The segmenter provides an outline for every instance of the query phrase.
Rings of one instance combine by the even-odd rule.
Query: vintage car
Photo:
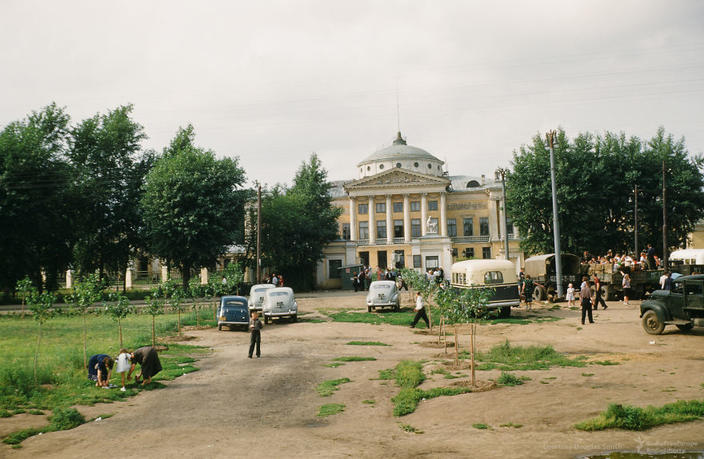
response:
[[[249,299],[249,306],[250,310],[256,310],[261,312],[263,303],[264,303],[266,295],[266,291],[270,289],[276,288],[276,286],[272,284],[255,284],[250,288]]]
[[[463,289],[474,288],[492,288],[494,292],[487,306],[489,310],[499,310],[499,317],[509,317],[511,307],[520,306],[520,297],[518,289],[518,281],[516,273],[516,267],[513,262],[506,260],[483,259],[479,260],[469,260],[458,262],[452,265],[451,276],[451,287]]]
[[[368,311],[369,313],[375,308],[383,308],[390,307],[397,311],[400,309],[400,294],[397,288],[395,281],[387,280],[382,281],[373,281],[370,285],[366,300]]]
[[[640,308],[640,313],[642,320],[642,326],[647,333],[656,335],[662,333],[666,325],[674,325],[681,330],[687,331],[693,328],[696,320],[704,319],[704,275],[692,275],[673,278],[671,290],[657,290],[652,293],[649,299],[642,301]]]
[[[249,311],[247,299],[241,296],[222,296],[217,312],[218,324],[218,330],[222,330],[223,325],[231,329],[236,326],[242,327],[246,330],[249,323]]]
[[[264,322],[267,323],[274,318],[281,318],[288,317],[292,322],[296,322],[297,318],[297,303],[295,300],[293,290],[288,287],[277,287],[275,288],[270,288],[265,291],[265,298],[262,304],[262,312],[264,316]]]

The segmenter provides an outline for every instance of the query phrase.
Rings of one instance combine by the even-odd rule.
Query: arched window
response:
[[[466,188],[471,188],[478,187],[481,185],[476,180],[472,180],[468,182],[467,181]]]
[[[432,164],[428,163],[428,168],[431,169],[432,169]]]
[[[415,168],[419,167],[419,163],[418,162],[414,162],[414,167],[417,167]]]
[[[380,170],[383,170],[384,168],[384,164],[380,164],[379,167]]]
[[[399,162],[397,163],[396,164],[396,168],[401,168],[401,166],[402,166],[400,162]]]

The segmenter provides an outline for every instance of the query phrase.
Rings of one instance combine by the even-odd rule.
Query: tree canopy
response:
[[[662,161],[666,162],[667,174],[668,246],[682,246],[704,211],[704,183],[701,172],[704,162],[700,156],[689,156],[684,139],[676,140],[662,128],[648,141],[608,132],[603,135],[581,133],[571,141],[563,130],[559,130],[555,145],[556,186],[558,199],[562,250],[579,254],[586,250],[600,255],[610,249],[622,252],[634,250],[634,190],[638,184],[638,212],[639,250],[650,242],[657,250],[662,251]],[[553,251],[552,206],[549,151],[541,135],[536,135],[531,144],[522,146],[514,155],[513,170],[507,175],[507,210],[521,233],[523,249],[530,253],[548,253]]]
[[[235,243],[242,230],[243,210],[245,194],[241,189],[245,179],[244,170],[239,167],[237,158],[216,159],[214,152],[193,146],[192,126],[179,130],[172,144],[157,161],[146,176],[141,206],[149,248],[152,253],[175,264],[181,269],[184,289],[188,287],[192,269],[213,265],[219,255],[223,254],[227,247]]]

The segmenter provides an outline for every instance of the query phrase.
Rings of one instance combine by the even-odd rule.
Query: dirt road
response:
[[[399,391],[391,382],[376,380],[379,370],[393,367],[402,359],[426,360],[426,380],[420,388],[447,386],[456,381],[430,372],[446,357],[442,350],[428,346],[436,339],[405,327],[331,322],[268,325],[263,332],[262,358],[249,360],[246,355],[248,336],[245,332],[192,331],[197,343],[213,347],[213,354],[197,363],[201,370],[168,383],[169,388],[143,393],[129,401],[96,407],[79,407],[87,416],[115,412],[113,417],[75,429],[29,438],[18,451],[2,445],[0,456],[15,457],[137,457],[420,457],[567,457],[607,450],[659,450],[704,449],[704,421],[665,426],[640,433],[613,430],[593,433],[574,430],[574,423],[593,417],[613,402],[640,405],[659,405],[681,399],[704,399],[704,328],[681,334],[675,330],[654,338],[641,330],[636,306],[612,302],[608,310],[596,312],[596,324],[582,327],[576,311],[541,309],[540,315],[564,318],[550,323],[480,325],[477,344],[482,351],[508,339],[515,345],[552,344],[558,351],[588,356],[591,360],[612,360],[620,365],[558,368],[542,371],[514,372],[531,378],[525,385],[422,401],[415,412],[399,419],[392,416],[391,398]],[[299,300],[299,309],[313,313],[322,308],[363,308],[363,294],[303,295]],[[322,381],[346,377],[352,379],[330,397],[320,397],[314,387]],[[345,403],[345,412],[325,418],[316,417],[319,407],[326,403]],[[323,366],[338,356],[374,356],[376,361],[349,362],[336,368]],[[349,346],[350,340],[381,341],[392,346]],[[480,381],[499,377],[498,371],[477,371]],[[399,428],[402,422],[424,433],[410,433]],[[491,427],[483,431],[472,426],[480,422]],[[523,427],[500,427],[511,423]],[[513,315],[525,315],[519,308]]]

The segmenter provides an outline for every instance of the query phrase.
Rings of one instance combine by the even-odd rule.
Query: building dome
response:
[[[390,146],[380,149],[357,164],[359,171],[359,176],[364,177],[376,174],[392,168],[401,168],[411,170],[425,174],[439,176],[443,174],[442,167],[444,162],[423,149],[406,144],[406,140],[402,138],[401,133],[397,132],[397,137]]]

